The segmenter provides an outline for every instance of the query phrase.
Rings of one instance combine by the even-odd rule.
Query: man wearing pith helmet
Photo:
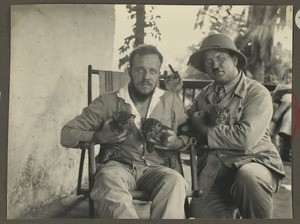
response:
[[[272,100],[269,91],[262,85],[256,81],[246,77],[242,70],[247,64],[246,58],[237,48],[233,41],[227,36],[220,34],[213,34],[204,39],[199,50],[192,54],[189,59],[189,64],[202,72],[207,73],[214,82],[201,90],[188,110],[188,114],[192,125],[198,135],[201,146],[198,153],[198,180],[200,197],[193,199],[191,203],[192,216],[199,218],[232,218],[232,207],[236,206],[243,218],[272,218],[272,212],[273,194],[278,190],[281,179],[285,177],[282,161],[275,147],[271,141],[268,128],[272,117]]]

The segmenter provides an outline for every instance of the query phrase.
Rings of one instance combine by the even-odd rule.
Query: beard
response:
[[[131,83],[129,83],[129,87],[128,85],[130,95],[137,99],[142,100],[148,99],[148,98],[152,96],[155,90],[155,89],[154,87],[151,91],[147,92],[143,92],[138,89]]]

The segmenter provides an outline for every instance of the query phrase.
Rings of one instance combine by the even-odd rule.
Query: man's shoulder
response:
[[[106,92],[101,94],[100,97],[107,99],[116,98],[117,96],[117,91],[113,91],[109,92]]]
[[[102,101],[105,102],[109,102],[111,103],[116,101],[117,99],[117,94],[114,90],[114,92],[108,92],[102,93],[92,101],[97,102]]]
[[[212,91],[213,91],[213,86],[214,82],[212,82],[210,83],[204,87],[200,89],[200,90],[195,99],[201,98]]]
[[[256,80],[253,79],[248,77],[245,77],[244,82],[246,87],[246,91],[251,95],[266,95],[271,96],[271,95],[268,89],[261,83]]]
[[[269,92],[267,88],[261,83],[254,79],[248,77],[244,77],[246,78],[244,79],[246,84],[247,84],[249,88],[259,91],[265,91]]]
[[[161,99],[162,103],[162,104],[171,106],[172,105],[176,105],[178,106],[182,104],[183,106],[183,103],[179,96],[176,94],[172,92],[166,90],[162,90],[162,94],[163,93],[160,99]]]

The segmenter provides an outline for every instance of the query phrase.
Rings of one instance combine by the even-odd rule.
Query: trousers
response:
[[[263,165],[253,162],[241,166],[237,171],[229,168],[222,164],[215,180],[210,190],[205,198],[193,198],[190,205],[191,212],[191,216],[197,218],[233,218],[234,208],[238,208],[241,214],[242,218],[272,218],[273,210],[273,194],[279,189],[279,178]]]
[[[181,174],[176,171],[164,166],[129,165],[123,164],[116,161],[111,161],[101,165],[95,176],[94,186],[91,193],[91,197],[95,204],[99,217],[104,218],[133,219],[138,219],[138,216],[132,202],[133,199],[129,191],[138,189],[150,192],[152,204],[151,203],[150,219],[185,219],[184,204],[188,184]]]

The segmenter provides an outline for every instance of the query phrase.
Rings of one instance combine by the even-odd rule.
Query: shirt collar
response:
[[[238,73],[240,74],[236,75],[238,76],[233,79],[235,80],[233,80],[229,83],[226,85],[224,85],[225,92],[228,93],[232,91],[236,86],[236,85],[239,81],[241,76],[241,72]]]
[[[125,102],[126,103],[130,105],[132,109],[132,114],[134,114],[136,116],[134,120],[135,123],[139,130],[141,126],[141,117],[132,100],[130,96],[128,88],[129,86],[129,81],[128,83],[117,91],[117,95],[118,97],[123,99]],[[149,118],[152,112],[156,106],[161,100],[162,95],[166,92],[156,87],[152,96],[147,113],[146,118]]]
[[[225,86],[225,92],[228,93],[227,91],[232,91],[237,95],[243,98],[244,98],[246,93],[245,90],[246,89],[245,84],[246,75],[242,72],[244,71],[240,71],[237,77],[231,82]],[[217,84],[216,82],[213,82],[209,88],[207,90],[207,97],[208,99],[212,104],[213,100],[213,95],[215,88]],[[227,85],[227,89],[226,87]]]
[[[224,87],[226,94],[232,91],[233,91],[234,87],[236,87],[236,86],[240,79],[241,75],[241,70],[236,77],[229,83],[225,85],[222,85]],[[217,86],[221,85],[222,84],[220,84],[216,82],[214,82],[213,86],[212,86],[214,90]]]
[[[245,81],[247,77],[246,76],[243,71],[240,71],[240,75],[239,76],[240,78],[234,91],[234,93],[242,98],[243,98],[246,96],[247,90],[246,92],[247,87],[247,83]]]

